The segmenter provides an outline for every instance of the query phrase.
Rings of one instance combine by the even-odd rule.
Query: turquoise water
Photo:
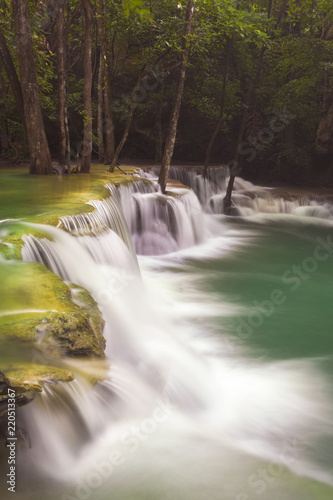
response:
[[[240,343],[251,346],[263,356],[272,359],[302,358],[333,355],[333,295],[332,290],[333,268],[333,255],[324,249],[320,251],[320,256],[326,260],[320,261],[313,257],[316,249],[333,236],[333,229],[330,225],[317,227],[314,221],[306,222],[301,220],[289,221],[287,217],[276,216],[275,220],[270,219],[270,223],[262,224],[249,221],[238,222],[235,227],[238,231],[246,233],[241,238],[243,243],[227,255],[222,258],[189,262],[189,268],[207,274],[207,278],[203,280],[203,285],[207,290],[219,294],[222,300],[242,306],[246,310],[227,322],[231,333]],[[272,293],[276,303],[272,303]],[[248,231],[253,234],[247,236]]]
[[[332,456],[333,442],[333,339],[332,326],[333,227],[330,221],[289,215],[259,215],[245,219],[205,216],[207,227],[215,219],[213,236],[202,245],[165,256],[139,258],[144,288],[139,295],[124,295],[125,310],[114,309],[111,315],[121,313],[123,321],[134,316],[134,337],[129,336],[129,357],[136,359],[129,380],[117,379],[118,359],[111,356],[111,384],[114,376],[120,388],[138,402],[134,413],[118,414],[113,402],[96,439],[85,442],[81,452],[65,449],[72,436],[65,419],[61,422],[65,444],[55,441],[51,430],[52,412],[43,417],[43,405],[32,415],[39,418],[37,431],[51,438],[54,454],[60,454],[67,482],[57,478],[58,470],[39,457],[41,465],[27,449],[22,456],[22,484],[16,497],[22,500],[56,499],[139,500],[329,500],[333,498]],[[139,425],[155,410],[144,404],[155,386],[135,385],[140,373],[158,380],[164,372],[171,378],[171,392],[184,403],[154,434],[145,435],[136,453],[131,454],[122,439],[127,425]],[[121,450],[125,461],[97,486],[82,486],[95,464],[103,463],[112,450]],[[100,268],[96,265],[81,271],[98,275]],[[93,420],[98,412],[93,405],[85,408]],[[42,464],[51,476],[40,477],[38,469]],[[71,477],[73,463],[79,470],[79,479]]]

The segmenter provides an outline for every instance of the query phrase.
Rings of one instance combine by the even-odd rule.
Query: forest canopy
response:
[[[82,172],[89,172],[91,158],[114,166],[123,158],[161,163],[171,161],[194,162],[207,168],[211,163],[227,164],[244,177],[259,181],[276,181],[318,185],[332,179],[333,161],[333,8],[331,0],[198,0],[190,2],[163,0],[2,0],[0,7],[0,158],[13,163],[30,158],[30,173],[52,173],[52,159],[63,168],[79,161]],[[175,128],[175,142],[168,134]]]

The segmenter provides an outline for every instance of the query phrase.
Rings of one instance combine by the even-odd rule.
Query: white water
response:
[[[286,199],[282,196],[272,194],[270,189],[253,185],[253,184],[238,177],[235,179],[232,200],[233,206],[236,207],[238,215],[243,217],[252,216],[259,214],[278,214],[283,213],[325,219],[333,219],[333,208],[332,204],[326,201],[324,196],[308,195],[289,195],[289,199]],[[202,167],[191,168],[175,167],[171,167],[169,177],[178,181],[190,187],[196,194],[202,205],[207,213],[216,214],[223,214],[223,203],[229,178],[229,172],[227,167],[222,166],[209,169],[207,178],[205,179],[201,176]],[[160,168],[153,168],[147,172],[140,172],[149,179],[156,179]]]
[[[80,378],[65,386],[48,386],[36,402],[21,410],[34,446],[25,452],[24,463],[30,463],[47,478],[67,483],[72,496],[80,498],[78,491],[89,490],[93,498],[144,499],[227,499],[248,500],[253,497],[242,496],[260,489],[256,475],[258,467],[267,467],[266,460],[279,466],[273,487],[265,480],[265,499],[314,499],[312,492],[301,482],[290,490],[291,478],[287,470],[333,484],[333,477],[319,445],[322,440],[332,439],[333,433],[329,386],[317,368],[317,360],[278,362],[252,361],[250,352],[235,345],[216,318],[236,313],[237,305],[223,304],[212,294],[202,289],[200,274],[184,273],[188,256],[208,260],[242,243],[237,234],[228,232],[222,221],[204,213],[193,193],[186,190],[174,190],[176,196],[164,196],[147,188],[141,194],[123,186],[117,195],[118,201],[95,202],[94,225],[86,223],[88,218],[62,219],[67,231],[43,226],[50,240],[26,236],[23,259],[41,262],[67,280],[87,288],[98,303],[106,323],[104,334],[107,341],[107,354],[111,367],[107,379],[93,390]],[[139,258],[142,280],[138,273],[124,221],[128,222],[138,254],[161,256]]]

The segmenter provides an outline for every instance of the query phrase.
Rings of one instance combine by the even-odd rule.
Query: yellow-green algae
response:
[[[1,197],[0,220],[9,219],[19,219],[30,222],[53,225],[57,225],[61,216],[91,212],[94,208],[86,203],[92,199],[101,199],[109,196],[109,192],[105,186],[109,184],[121,185],[130,183],[139,179],[131,174],[135,174],[135,168],[123,168],[125,174],[120,171],[116,171],[111,174],[107,172],[107,165],[92,165],[90,174],[74,174],[58,176],[33,176],[28,174],[27,168],[7,170],[1,169],[1,182],[0,191]]]
[[[0,322],[0,343],[6,347],[6,356],[1,356],[1,371],[5,380],[1,385],[5,392],[0,398],[0,416],[5,413],[6,394],[9,386],[16,390],[18,406],[32,401],[34,391],[42,391],[42,383],[59,381],[66,382],[74,379],[72,371],[58,367],[59,357],[66,356],[89,358],[104,358],[105,340],[102,333],[104,324],[96,303],[86,290],[79,288],[82,303],[81,307],[72,301],[70,288],[57,276],[40,264],[20,261],[0,262],[0,299],[1,303]],[[43,365],[37,364],[36,361],[43,361]],[[17,348],[20,356],[14,354]],[[26,362],[30,357],[33,363]]]
[[[76,358],[75,371],[93,383],[104,379],[109,366],[100,360],[104,358],[105,340],[102,334],[104,323],[97,305],[88,292],[74,284],[70,284],[70,288],[62,282],[60,278],[38,263],[21,262],[22,235],[27,233],[40,237],[46,237],[41,230],[18,224],[17,220],[42,224],[57,225],[61,216],[90,212],[95,209],[86,203],[92,199],[103,199],[110,195],[105,184],[123,185],[137,180],[134,168],[125,168],[126,174],[116,170],[113,174],[108,173],[106,165],[93,165],[90,174],[59,176],[29,176],[26,168],[1,170],[1,193],[0,220],[16,219],[14,224],[0,224],[0,280],[1,284],[0,297],[0,340],[6,354],[0,357],[4,391],[7,387],[14,387],[19,395],[18,405],[29,402],[34,392],[42,390],[42,383],[59,381],[66,382],[74,379],[73,371],[59,367],[60,357]],[[29,358],[45,364],[26,363]],[[20,358],[12,353],[20,351]],[[90,363],[95,359],[99,367]],[[0,395],[0,404],[4,397]],[[26,355],[22,354],[26,350]]]
[[[4,259],[21,259],[21,249],[23,245],[22,235],[28,233],[40,237],[50,238],[34,228],[18,224],[17,221],[37,223],[58,226],[60,216],[72,215],[91,212],[95,209],[86,203],[93,199],[103,199],[109,197],[110,193],[106,187],[108,183],[116,186],[125,185],[139,180],[138,176],[134,176],[136,169],[129,167],[123,167],[124,173],[117,171],[111,174],[107,172],[107,165],[92,165],[90,174],[84,174],[56,176],[32,176],[27,173],[27,168],[10,170],[1,170],[1,179],[0,194],[1,198],[0,215],[0,220],[15,219],[14,225],[7,222],[2,226],[0,223],[0,253]],[[151,182],[146,179],[139,179],[143,182]]]
[[[5,263],[0,262],[0,278],[2,285],[0,293],[1,308],[0,317],[0,339],[15,339],[41,345],[44,350],[56,348],[61,355],[80,356],[85,357],[89,356],[100,357],[104,356],[105,341],[102,332],[104,324],[96,303],[86,290],[80,289],[85,298],[81,307],[72,301],[70,289],[62,281],[60,277],[47,270],[43,265],[35,263],[10,261]]]
[[[21,394],[30,391],[42,392],[42,384],[48,382],[50,383],[55,382],[68,382],[74,380],[74,374],[69,370],[57,367],[35,364],[23,364],[18,367],[9,365],[5,370],[5,373],[3,373],[2,382],[15,391],[16,394]]]

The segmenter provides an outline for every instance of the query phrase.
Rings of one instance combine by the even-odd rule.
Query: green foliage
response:
[[[122,0],[122,3],[124,10],[126,18],[128,19],[132,11],[136,14],[139,15],[141,21],[152,21],[150,10],[143,5],[145,4],[144,0]]]
[[[296,170],[309,167],[312,163],[317,130],[327,85],[333,75],[333,10],[331,0],[289,0],[283,10],[285,1],[274,0],[270,18],[267,17],[269,0],[196,0],[192,32],[188,40],[190,52],[179,127],[181,157],[185,160],[197,154],[196,161],[202,158],[211,133],[219,118],[222,91],[228,57],[229,63],[225,103],[223,112],[224,122],[218,138],[221,148],[214,152],[216,161],[229,161],[229,152],[233,150],[247,96],[256,71],[260,52],[265,47],[264,66],[249,114],[253,117],[252,132],[266,126],[276,110],[285,110],[296,115],[295,133],[288,145],[283,132],[275,134],[273,142],[258,155],[260,165],[270,164],[279,172],[282,164],[291,165]],[[161,112],[163,134],[165,135],[174,96],[183,49],[183,31],[187,0],[104,0],[103,20],[106,40],[106,64],[112,88],[112,107],[117,142],[124,129],[132,96],[140,75],[145,71],[150,79],[139,83],[142,98],[138,104],[129,138],[128,154],[139,150],[133,144],[142,146],[141,154],[153,157],[155,147],[157,115]],[[57,45],[56,18],[58,4],[56,0],[29,0],[35,62],[42,106],[54,155],[58,151],[57,122],[58,97],[56,49]],[[74,145],[82,139],[82,129],[86,119],[83,110],[83,60],[84,26],[81,0],[64,2],[65,27],[68,35],[66,73],[68,93],[67,100],[71,140]],[[8,78],[0,61],[0,125],[22,157],[28,151]],[[10,0],[2,0],[0,7],[0,29],[5,36],[15,67],[18,72],[16,45]],[[93,138],[97,142],[96,131],[99,49],[97,26],[97,0],[91,0],[95,17],[93,50],[94,84],[92,96],[94,113]],[[14,155],[14,149],[2,147],[0,155],[7,158]],[[154,80],[153,74],[158,74],[161,66],[165,75]],[[228,151],[222,158],[222,150]]]

